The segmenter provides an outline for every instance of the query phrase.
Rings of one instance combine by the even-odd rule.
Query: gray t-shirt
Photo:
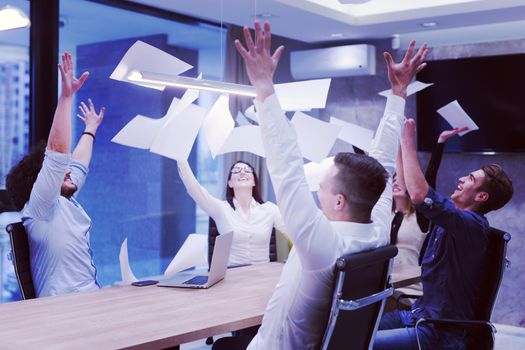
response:
[[[93,262],[92,253],[89,242],[89,232],[91,225],[91,219],[76,200],[75,197],[84,184],[88,169],[79,162],[70,161],[70,155],[46,150],[43,165],[31,192],[30,198],[22,210],[22,221],[28,234],[30,250],[32,276],[37,297],[66,294],[72,292],[92,290],[99,288],[96,278],[96,269]],[[72,171],[71,178],[78,188],[74,196],[70,200],[59,194],[67,169]]]

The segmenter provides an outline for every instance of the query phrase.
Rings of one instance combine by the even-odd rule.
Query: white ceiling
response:
[[[467,42],[513,39],[525,37],[525,0],[372,0],[366,3],[357,5],[342,5],[336,0],[132,0],[136,2],[203,19],[239,25],[252,25],[255,15],[262,19],[268,18],[272,26],[272,31],[279,35],[307,42],[325,42],[345,40],[361,40],[392,37],[395,33],[401,35],[401,39],[411,36],[428,36],[438,44],[451,43],[458,41]],[[437,26],[429,28],[422,26],[427,22],[436,22]]]

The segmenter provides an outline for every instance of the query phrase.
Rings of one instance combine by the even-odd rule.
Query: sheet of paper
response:
[[[193,233],[188,235],[185,241],[163,274],[168,278],[180,271],[196,266],[207,264],[207,235]]]
[[[206,110],[199,106],[192,104],[188,104],[184,110],[176,112],[175,116],[167,115],[170,120],[160,129],[150,149],[151,152],[179,161],[186,161],[188,158],[200,128],[206,115]]]
[[[416,80],[408,85],[407,90],[407,96],[409,96],[418,92],[434,84],[435,83],[424,83]],[[392,90],[388,89],[380,92],[378,94],[385,97],[392,94]]]
[[[459,133],[460,137],[472,131],[480,129],[475,123],[459,104],[457,100],[452,102],[437,110],[438,113],[454,128],[459,128],[467,126],[469,130]]]
[[[314,192],[319,190],[319,185],[324,176],[326,172],[334,163],[334,157],[329,157],[324,159],[320,162],[309,162],[304,165],[304,169],[306,177],[310,190]]]
[[[217,154],[224,154],[224,153],[241,151],[248,152],[258,155],[262,157],[265,157],[264,149],[260,132],[260,127],[253,125],[243,126],[234,128],[231,132],[221,148],[220,152]]]
[[[128,82],[147,87],[162,90],[165,88],[161,86],[134,82],[127,79],[130,73],[135,70],[139,71],[165,74],[178,75],[192,68],[192,66],[181,60],[155,47],[138,40],[130,47],[110,76],[111,79]]]
[[[283,110],[286,111],[308,111],[314,108],[325,108],[328,93],[331,81],[329,77],[328,79],[320,79],[303,81],[280,84],[275,84],[275,91]]]
[[[249,119],[257,123],[259,123],[257,113],[256,115],[255,107],[256,106],[252,105],[245,110],[244,115]]]
[[[334,117],[330,117],[330,123],[332,124],[341,126],[342,128],[338,136],[338,138],[359,148],[366,152],[369,151],[374,134],[374,131],[365,128],[352,123],[347,122]]]
[[[298,137],[298,141],[303,157],[315,162],[319,162],[327,156],[332,148],[341,130],[341,126],[328,123],[309,116],[301,112],[296,112],[293,117],[291,123],[295,129]]]
[[[138,115],[125,125],[110,141],[127,146],[145,149],[149,149],[165,122],[165,118],[155,119],[140,115]]]
[[[123,242],[121,246],[119,257],[120,266],[121,274],[122,281],[124,285],[127,285],[137,281],[137,279],[133,273],[130,266],[129,261],[128,251],[127,244],[127,237]]]
[[[207,114],[202,127],[203,132],[211,152],[212,158],[215,158],[219,153],[224,143],[233,129],[235,124],[229,109],[229,95],[221,95]]]

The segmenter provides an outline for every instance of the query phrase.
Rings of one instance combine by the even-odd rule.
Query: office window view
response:
[[[201,72],[206,79],[222,80],[223,71],[222,59],[226,28],[197,22],[189,23],[163,18],[157,18],[127,9],[81,0],[61,0],[60,6],[59,52],[71,52],[77,76],[88,70],[90,75],[83,87],[76,95],[73,111],[73,147],[83,131],[83,121],[74,117],[77,105],[91,98],[97,109],[106,106],[105,118],[97,132],[88,179],[78,198],[92,220],[91,241],[99,283],[103,286],[111,285],[121,280],[119,257],[122,242],[127,238],[130,265],[137,278],[162,274],[188,234],[194,232],[207,234],[208,218],[204,212],[198,210],[179,179],[175,161],[144,150],[127,147],[111,142],[112,137],[138,114],[158,119],[166,113],[173,97],[181,97],[184,91],[172,89],[161,91],[131,85],[109,79],[112,72],[129,47],[139,39],[195,66],[184,75],[195,77]],[[0,127],[2,134],[0,158],[1,188],[4,188],[5,175],[28,149],[28,60],[29,30],[25,28],[23,41],[19,32],[0,32]],[[205,141],[198,138],[189,158],[189,162],[199,181],[214,195],[221,196],[223,190],[218,173],[220,159],[212,159]],[[11,262],[5,259],[9,243],[2,226],[3,257],[2,276],[3,301],[17,300],[17,288]],[[205,93],[196,103],[208,108],[218,96]],[[20,8],[29,13],[28,1],[19,0]]]

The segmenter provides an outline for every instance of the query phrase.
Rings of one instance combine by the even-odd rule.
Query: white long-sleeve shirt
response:
[[[301,349],[319,349],[328,316],[334,277],[334,265],[337,258],[344,254],[372,249],[389,243],[392,200],[391,181],[390,178],[385,189],[372,212],[372,223],[367,224],[329,221],[317,207],[308,186],[303,169],[303,158],[300,152],[295,131],[285,116],[274,93],[263,102],[256,101],[257,108],[270,176],[276,193],[278,206],[282,214],[289,235],[294,245],[275,290],[266,308],[261,328],[248,347],[249,350],[264,349],[296,350]],[[378,160],[391,175],[394,171],[405,102],[401,97],[392,96],[387,99],[386,109],[371,148],[370,155]]]
[[[227,201],[222,201],[210,195],[208,191],[199,184],[192,172],[188,162],[178,162],[179,173],[188,193],[195,201],[199,207],[215,220],[219,233],[234,232],[229,262],[229,265],[255,264],[269,262],[269,248],[272,230],[274,227],[282,232],[286,232],[282,218],[278,208],[273,202],[266,202],[261,204],[252,199],[250,206],[250,213],[249,217],[239,207],[235,198],[233,202],[236,209],[233,209]]]

